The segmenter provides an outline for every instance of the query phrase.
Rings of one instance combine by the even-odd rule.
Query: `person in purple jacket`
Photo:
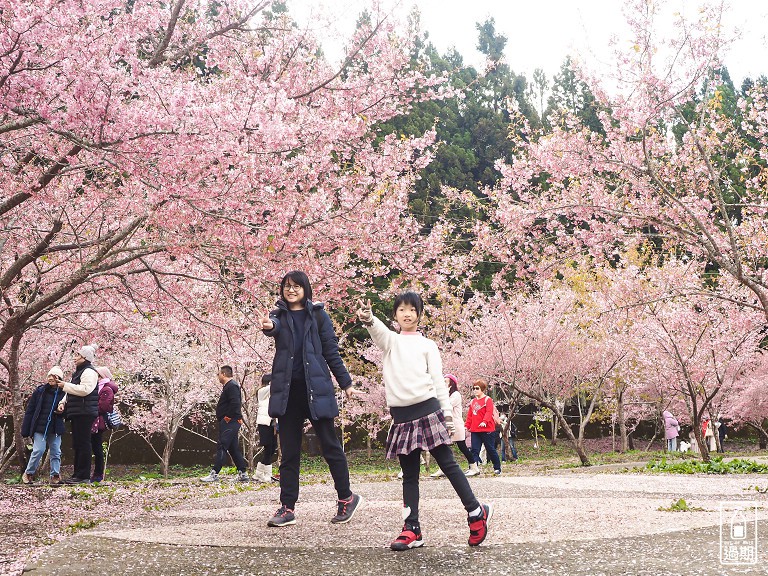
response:
[[[667,441],[667,450],[671,452],[677,451],[677,440],[679,432],[679,423],[669,410],[665,410],[663,414],[665,433],[665,438]]]
[[[109,368],[105,366],[101,366],[96,368],[99,378],[97,386],[98,390],[98,415],[94,421],[91,430],[91,446],[94,459],[94,467],[93,472],[90,478],[91,482],[102,482],[105,470],[105,458],[103,446],[103,433],[107,428],[106,415],[114,409],[115,396],[118,391],[118,387],[114,380],[111,372]]]

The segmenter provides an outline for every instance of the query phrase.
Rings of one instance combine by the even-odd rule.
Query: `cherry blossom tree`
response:
[[[545,283],[529,296],[519,295],[508,302],[498,299],[482,304],[486,312],[481,318],[466,323],[463,338],[455,343],[452,349],[454,357],[465,358],[474,365],[474,373],[504,384],[552,412],[560,423],[583,465],[590,464],[584,445],[584,432],[616,368],[627,354],[621,338],[617,337],[613,322],[598,310],[587,294],[579,294],[576,285]],[[579,412],[578,431],[575,435],[567,420],[564,408],[571,398],[578,398]]]
[[[349,399],[342,398],[343,402],[340,416],[344,425],[353,425],[361,428],[366,434],[366,443],[367,455],[371,458],[373,443],[381,430],[391,423],[391,417],[386,401],[384,386],[381,375],[381,363],[382,355],[381,350],[374,346],[368,346],[360,345],[354,357],[348,360],[348,368],[355,376],[355,387],[362,393]]]
[[[504,179],[496,190],[489,190],[488,222],[477,226],[478,248],[505,264],[499,278],[513,270],[519,278],[555,273],[563,261],[585,253],[607,262],[632,249],[683,253],[736,280],[755,297],[744,294],[744,305],[757,306],[768,319],[768,277],[764,255],[768,232],[763,165],[768,151],[768,102],[764,87],[757,87],[732,106],[718,70],[729,39],[721,22],[724,3],[705,4],[692,20],[674,13],[675,26],[660,26],[669,21],[668,2],[636,0],[627,3],[632,39],[615,41],[615,57],[607,71],[582,68],[579,73],[597,101],[603,131],[589,131],[572,118],[549,133],[519,142],[520,153],[512,164],[497,163]]]
[[[144,338],[132,356],[133,362],[124,366],[130,375],[121,393],[121,402],[128,407],[127,424],[130,429],[139,434],[160,461],[163,475],[168,476],[170,463],[178,433],[189,418],[201,422],[210,411],[210,404],[220,390],[220,385],[216,379],[218,366],[210,361],[210,353],[194,335],[156,325],[148,325],[146,329]],[[160,448],[156,447],[158,440],[162,443]]]
[[[685,414],[692,427],[703,459],[709,462],[710,456],[702,436],[701,423],[704,416],[714,420],[727,400],[735,394],[734,386],[744,375],[752,372],[759,357],[759,345],[764,322],[762,312],[738,303],[749,299],[749,293],[733,279],[722,279],[719,289],[723,294],[695,294],[679,289],[689,282],[694,285],[702,283],[702,266],[670,261],[661,267],[649,267],[639,274],[637,289],[629,298],[641,296],[643,316],[636,320],[639,337],[635,359],[638,373],[646,375],[644,385],[646,394],[653,396],[653,387],[658,391],[659,411],[671,406],[676,414]]]
[[[64,324],[80,334],[91,334],[105,317],[146,315],[230,297],[259,306],[269,305],[260,299],[282,271],[303,267],[330,296],[340,295],[365,276],[419,270],[440,254],[441,226],[428,238],[419,238],[419,227],[406,216],[408,190],[416,172],[430,160],[431,132],[420,138],[372,138],[374,125],[407,109],[413,98],[434,98],[442,79],[422,77],[409,63],[410,39],[398,33],[396,24],[374,8],[348,40],[346,55],[337,65],[320,57],[320,42],[297,27],[288,14],[272,8],[272,0],[233,0],[212,6],[205,0],[97,0],[76,1],[0,0],[0,283],[0,363],[6,371],[17,431],[21,416],[19,355],[27,331],[54,323],[58,326],[50,341],[58,348]],[[195,314],[192,321],[207,323],[206,315]]]
[[[736,428],[747,428],[757,433],[760,440],[760,445],[763,449],[768,446],[768,394],[766,394],[766,381],[768,381],[768,361],[764,352],[757,355],[753,371],[747,371],[738,378],[734,385],[734,389],[722,406],[721,415],[731,421]]]

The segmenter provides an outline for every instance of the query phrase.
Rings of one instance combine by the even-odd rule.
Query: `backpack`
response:
[[[106,424],[109,429],[115,430],[119,429],[123,425],[120,413],[115,406],[112,411],[105,414],[104,419]]]
[[[493,419],[495,424],[497,428],[503,424],[500,413],[499,412],[495,404],[494,403],[493,410]],[[487,406],[487,400],[486,402],[486,408]]]

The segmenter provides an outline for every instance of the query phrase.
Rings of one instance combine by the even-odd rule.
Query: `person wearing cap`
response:
[[[49,451],[50,465],[50,485],[60,484],[61,440],[65,428],[63,415],[57,412],[57,406],[64,394],[58,387],[58,383],[63,377],[63,371],[59,366],[55,366],[47,373],[47,383],[37,387],[30,396],[22,423],[22,437],[33,439],[32,453],[26,468],[22,476],[22,483],[28,485],[35,482],[35,476],[42,457],[47,447]]]
[[[70,382],[59,381],[58,386],[68,394],[65,413],[67,418],[70,422],[74,455],[74,472],[72,477],[62,481],[66,484],[90,483],[91,465],[91,427],[98,414],[98,382],[99,376],[92,363],[95,359],[95,345],[85,345],[74,353],[76,368],[72,375]]]

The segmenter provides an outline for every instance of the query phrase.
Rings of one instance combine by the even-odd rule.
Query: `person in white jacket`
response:
[[[277,447],[277,445],[273,420],[268,413],[269,402],[270,396],[271,374],[265,374],[262,378],[262,384],[257,393],[257,400],[258,404],[256,421],[258,429],[260,445],[264,448],[261,457],[261,461],[257,463],[257,470],[255,476],[256,481],[269,482],[272,480],[272,459]]]
[[[400,329],[399,333],[389,329],[372,314],[370,302],[359,302],[358,318],[367,328],[375,344],[383,351],[382,370],[386,399],[393,421],[387,440],[387,458],[398,458],[403,472],[403,513],[404,525],[400,534],[390,545],[391,550],[402,551],[422,546],[423,542],[419,519],[419,486],[420,458],[423,450],[428,450],[450,482],[460,499],[467,513],[470,532],[468,544],[475,547],[484,541],[492,512],[492,506],[477,501],[467,478],[453,456],[450,434],[454,432],[454,422],[447,387],[443,377],[440,353],[435,342],[422,336],[417,330],[423,307],[421,296],[413,292],[406,292],[396,297],[393,307],[393,316]]]
[[[95,345],[87,345],[81,347],[74,355],[76,369],[68,383],[58,379],[58,385],[67,395],[65,410],[65,418],[70,421],[72,436],[72,445],[74,453],[74,475],[62,482],[66,484],[90,483],[91,471],[91,427],[98,414],[98,391],[97,387],[99,376],[92,363],[95,359]]]

